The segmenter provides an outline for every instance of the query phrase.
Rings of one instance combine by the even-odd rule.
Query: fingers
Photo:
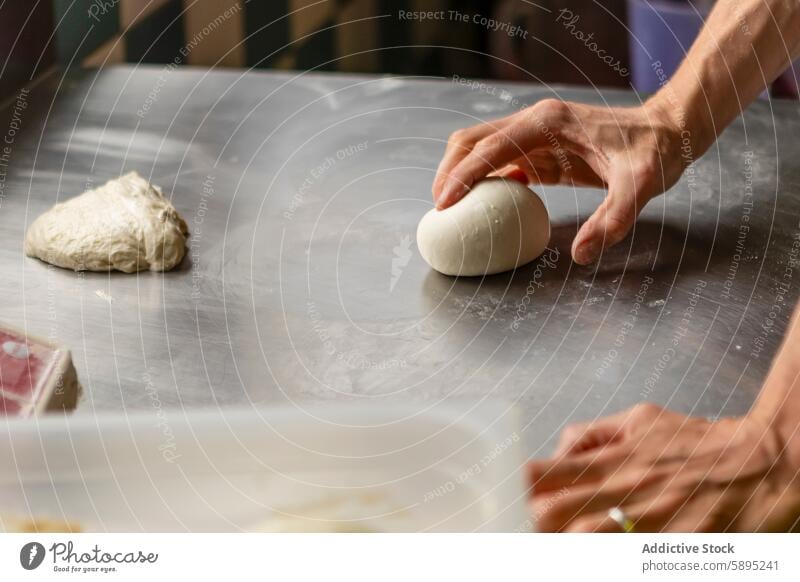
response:
[[[562,431],[556,451],[555,456],[571,455],[585,452],[608,445],[620,442],[626,434],[631,423],[641,426],[650,423],[665,412],[657,406],[645,403],[640,404],[604,418],[588,422],[571,424]]]
[[[630,493],[627,489],[617,487],[616,491],[601,487],[591,486],[581,488],[568,494],[541,496],[534,497],[533,504],[534,514],[537,518],[537,526],[540,531],[562,531],[574,522],[599,513],[607,512],[610,508],[622,505]]]
[[[669,531],[668,523],[675,514],[680,504],[680,500],[674,496],[654,498],[632,503],[626,503],[620,506],[625,516],[631,520],[635,532],[641,533]],[[623,526],[609,515],[609,511],[613,506],[609,506],[592,513],[580,516],[562,527],[560,531],[571,533],[623,533]],[[538,531],[545,531],[541,526],[537,526]],[[547,525],[546,520],[543,525]]]
[[[477,182],[491,173],[498,170],[524,153],[526,145],[520,136],[514,137],[519,131],[512,128],[507,128],[491,135],[479,141],[465,157],[454,166],[442,187],[441,194],[437,200],[437,207],[441,209],[449,207],[459,201],[471,188]]]
[[[455,204],[480,180],[490,174],[505,176],[510,166],[522,169],[530,183],[601,187],[609,187],[609,193],[605,201],[580,229],[573,243],[572,254],[576,263],[587,265],[597,260],[605,249],[620,242],[629,234],[640,211],[648,201],[674,183],[680,173],[681,163],[667,156],[670,163],[664,164],[664,158],[672,149],[668,133],[653,135],[641,129],[644,121],[636,110],[609,110],[548,99],[509,117],[456,132],[451,138],[433,184],[433,193],[437,208],[441,210]],[[516,169],[509,177],[522,180]],[[619,132],[610,131],[615,126]]]
[[[554,457],[550,459],[532,461],[529,465],[529,476],[536,494],[544,493],[574,486],[580,483],[591,483],[601,479],[621,462],[619,455],[607,447],[621,443],[625,434],[625,429],[628,418],[632,415],[632,410],[627,410],[613,416],[587,423],[573,424],[563,430]]]
[[[454,167],[471,152],[473,148],[479,141],[503,128],[509,121],[507,117],[496,121],[481,124],[454,132],[450,137],[443,157],[438,167],[432,190],[434,202],[437,202],[441,195],[443,185]]]
[[[663,491],[664,478],[672,475],[660,470],[643,468],[626,465],[615,470],[606,480],[599,484],[582,485],[566,491],[534,497],[533,504],[534,508],[543,528],[552,531],[562,530],[574,521],[588,515],[605,512],[610,508],[658,499]]]
[[[614,176],[609,184],[609,194],[597,210],[583,225],[576,236],[572,248],[573,260],[578,264],[587,265],[596,261],[604,249],[611,247],[625,238],[631,229],[641,209],[650,197],[645,195],[651,188],[652,182],[647,170],[635,170],[626,168]]]
[[[463,146],[458,148],[459,152],[448,156],[447,163],[443,161],[439,174],[446,175],[436,198],[437,208],[441,209],[449,207],[459,201],[477,181],[520,158],[524,158],[527,152],[537,149],[553,148],[552,141],[559,143],[558,137],[566,127],[572,125],[572,116],[569,105],[560,101],[549,99],[540,102],[528,109],[505,119],[501,127],[493,133],[485,135],[476,140],[475,135],[461,136],[465,138]],[[468,150],[465,156],[463,150]],[[564,149],[559,145],[558,150]]]
[[[669,413],[658,406],[646,403],[641,403],[615,415],[588,423],[572,425],[563,431],[557,455],[550,459],[531,461],[528,466],[529,474],[535,495],[554,492],[601,481],[614,472],[629,460],[642,431],[646,434],[658,419]]]
[[[592,422],[572,424],[562,431],[554,456],[574,455],[617,442],[622,438],[628,413],[626,412]]]
[[[614,449],[603,449],[573,456],[553,458],[555,459],[531,461],[528,468],[535,495],[558,491],[581,485],[587,485],[599,482],[615,471],[625,460],[626,452]]]
[[[567,533],[624,533],[623,527],[606,512],[599,513],[583,517],[573,521],[562,530]],[[540,529],[539,531],[549,531]]]
[[[522,183],[543,185],[558,184],[602,188],[606,185],[589,164],[577,155],[563,153],[561,157],[548,150],[534,150],[515,160],[508,165],[489,175],[517,180]]]
[[[606,184],[588,163],[579,156],[571,153],[563,152],[557,153],[544,149],[532,151],[514,161],[513,164],[525,172],[528,176],[529,183],[546,185],[553,184],[562,184],[566,185],[605,188]]]
[[[642,403],[613,416],[592,422],[574,425],[563,431],[558,455],[549,460],[530,463],[530,474],[533,485],[533,504],[540,531],[619,531],[619,525],[607,520],[609,508],[620,506],[632,506],[639,511],[636,518],[642,520],[646,531],[669,528],[671,519],[685,500],[684,488],[674,486],[673,469],[655,464],[654,459],[659,457],[662,437],[655,436],[654,447],[643,447],[641,439],[651,434],[654,423],[668,419],[671,414],[658,406]],[[669,492],[666,488],[671,482],[675,491]]]

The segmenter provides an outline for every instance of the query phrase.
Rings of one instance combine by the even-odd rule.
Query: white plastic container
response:
[[[193,412],[5,420],[0,423],[4,444],[0,449],[0,529],[11,530],[19,520],[51,520],[68,522],[86,531],[133,532],[212,531],[519,531],[528,520],[521,440],[514,410],[503,402],[480,407],[440,405],[428,410],[407,406],[345,405]]]

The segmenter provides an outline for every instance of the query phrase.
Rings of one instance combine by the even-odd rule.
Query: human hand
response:
[[[447,208],[465,196],[474,184],[488,175],[511,177],[523,172],[532,184],[559,184],[608,188],[608,196],[594,214],[583,224],[574,241],[572,249],[573,259],[580,264],[590,264],[598,258],[603,249],[618,243],[627,235],[639,213],[648,201],[674,185],[688,164],[681,151],[686,135],[668,113],[669,109],[652,101],[641,107],[624,109],[593,106],[547,99],[508,117],[457,131],[450,138],[433,186],[433,196],[438,209]]]
[[[800,465],[789,454],[777,430],[754,416],[711,421],[677,414],[649,404],[642,404],[619,414],[590,423],[575,425],[563,431],[556,455],[551,459],[532,462],[530,468],[534,494],[532,504],[540,532],[621,532],[620,525],[607,515],[609,509],[619,506],[633,522],[637,532],[791,531],[800,528]]]

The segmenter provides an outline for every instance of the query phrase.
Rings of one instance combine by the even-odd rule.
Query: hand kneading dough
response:
[[[77,270],[102,271],[117,270],[129,273],[143,270],[162,271],[170,270],[180,263],[185,253],[185,243],[188,232],[186,224],[158,187],[151,184],[136,173],[132,172],[72,199],[56,205],[33,222],[27,232],[25,243],[26,254],[57,266]]]
[[[418,249],[425,260],[433,269],[446,275],[459,276],[476,276],[493,274],[514,269],[531,261],[543,252],[550,238],[550,225],[547,211],[538,196],[523,184],[513,180],[491,178],[478,183],[461,201],[443,211],[431,210],[420,221],[417,232]]]

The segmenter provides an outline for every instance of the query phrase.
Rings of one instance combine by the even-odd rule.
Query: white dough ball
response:
[[[480,182],[462,199],[454,205],[441,211],[434,209],[423,215],[417,230],[417,244],[422,257],[434,269],[442,274],[454,276],[477,276],[494,274],[514,269],[528,263],[540,255],[545,249],[550,237],[550,225],[548,213],[541,199],[530,188],[512,179],[490,178]]]

